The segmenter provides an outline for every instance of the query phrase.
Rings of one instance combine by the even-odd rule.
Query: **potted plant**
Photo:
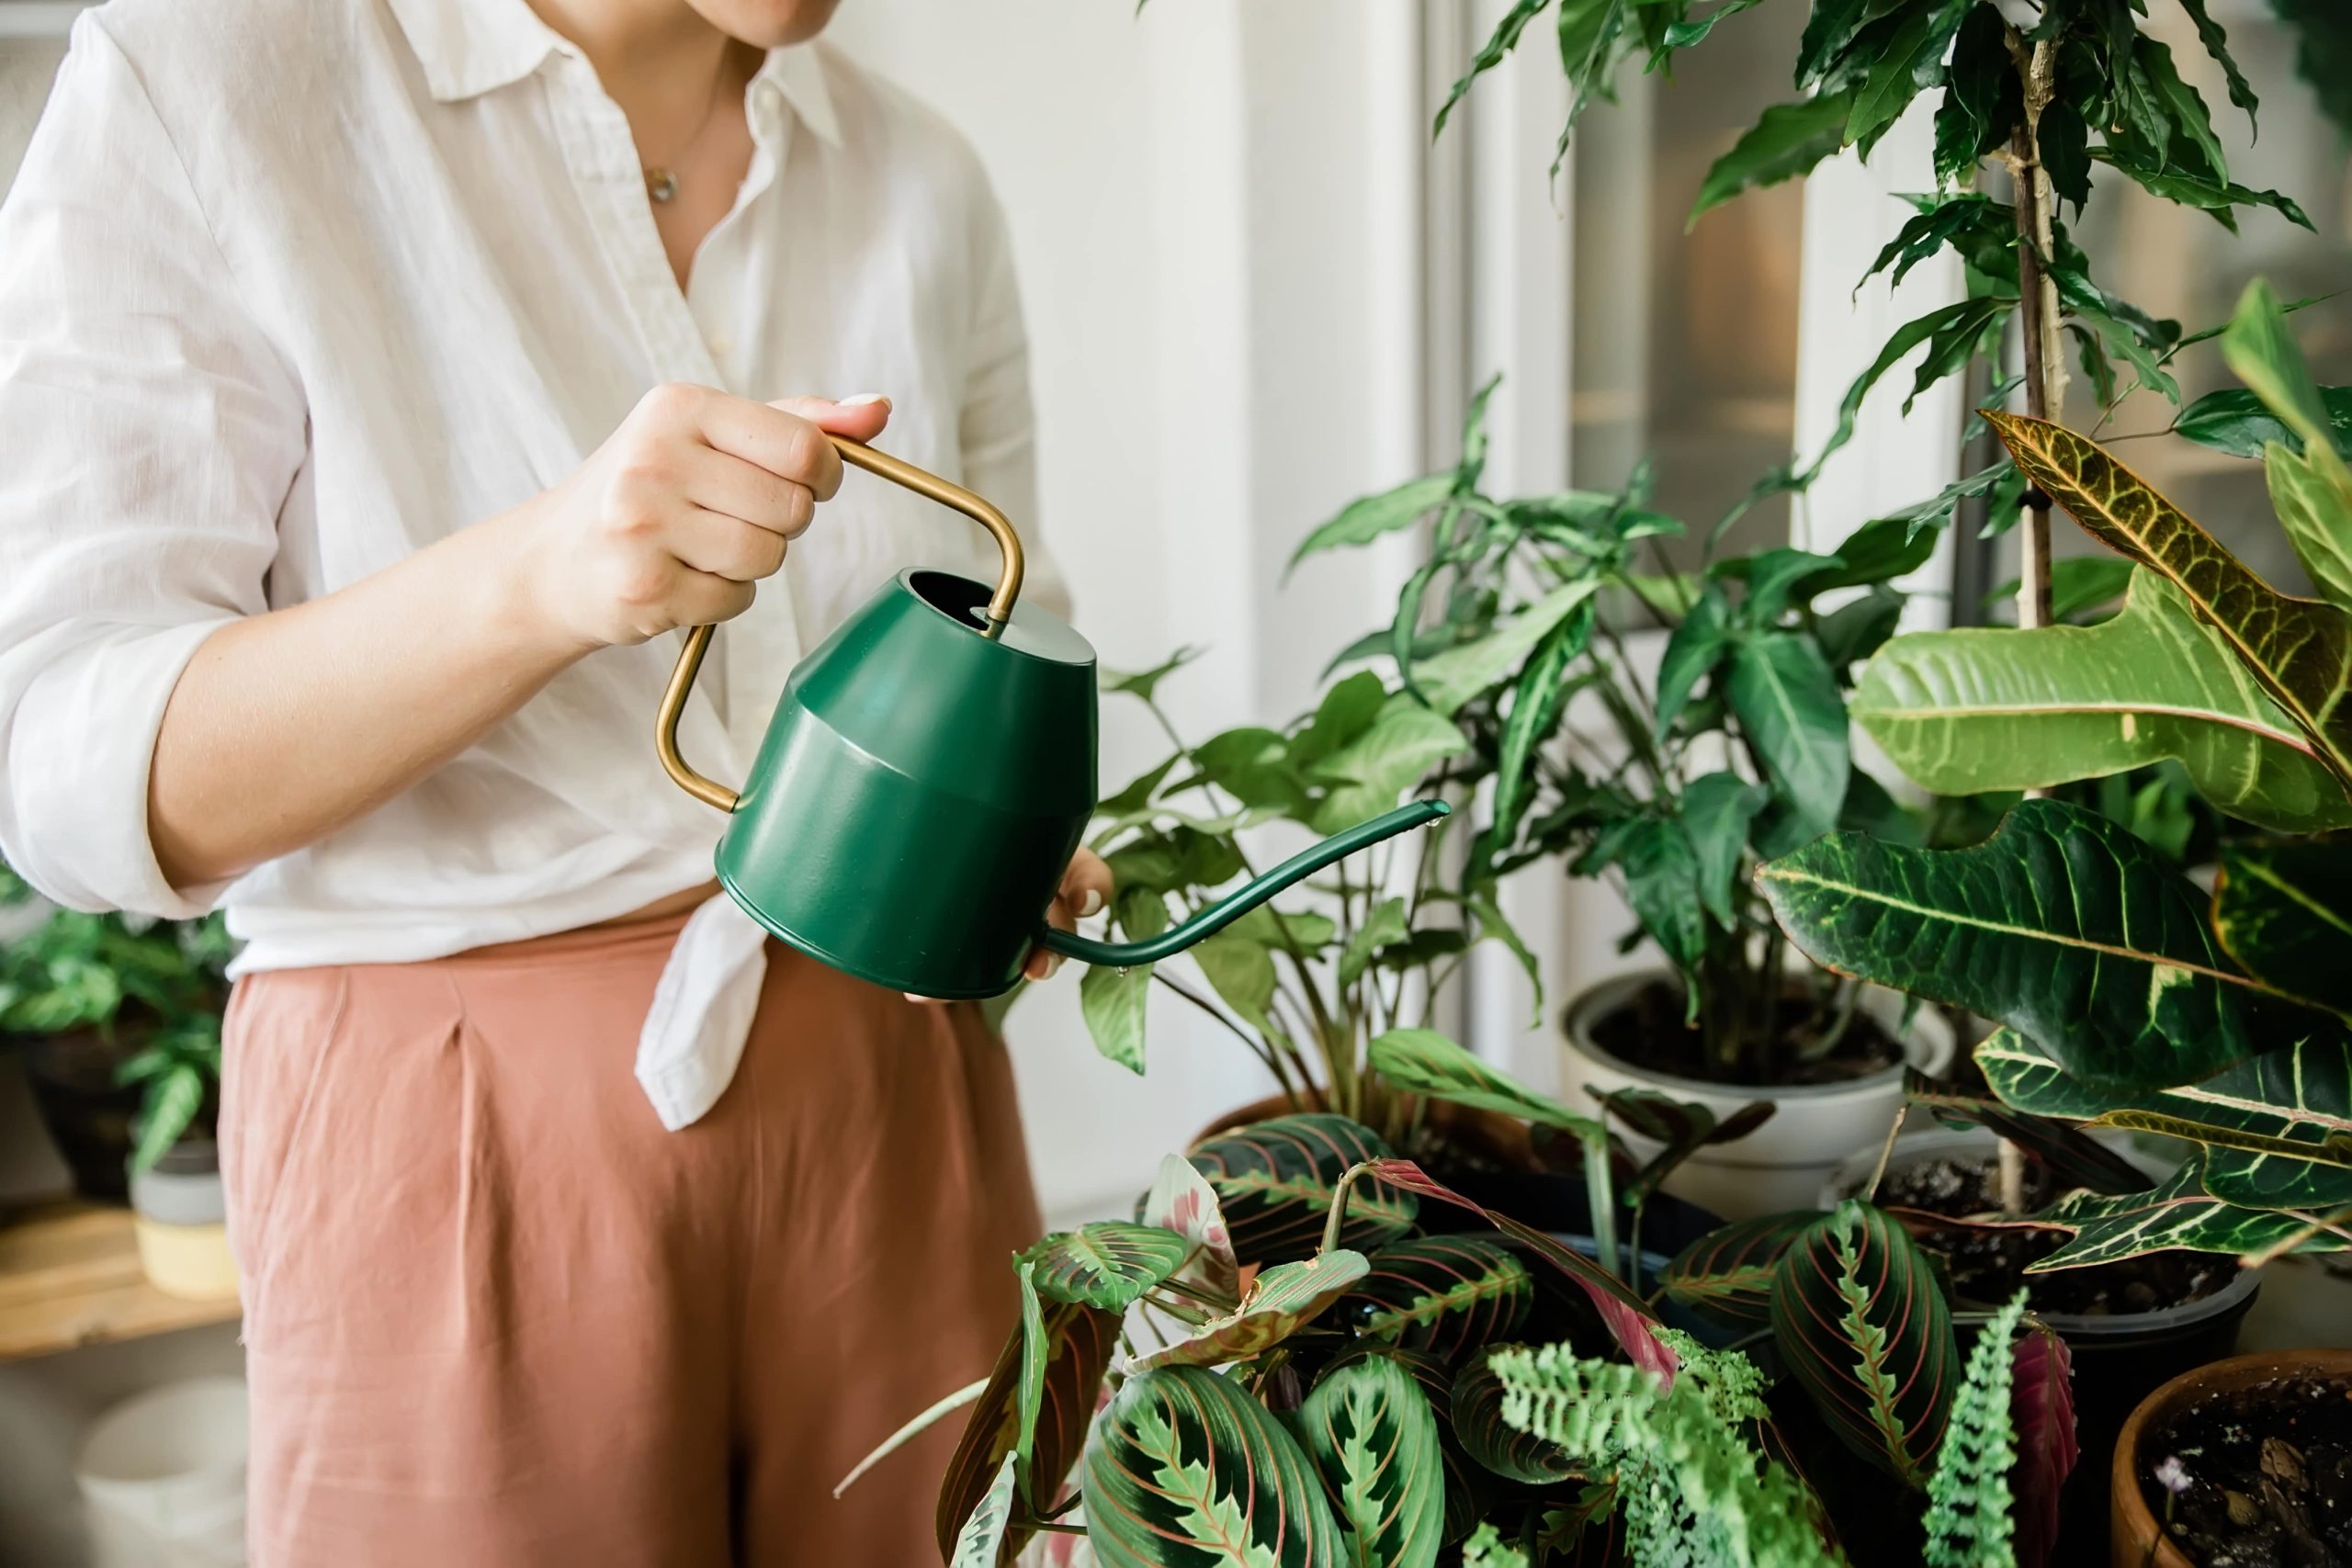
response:
[[[1498,793],[1492,848],[1507,857],[1523,838],[1570,854],[1577,871],[1620,878],[1641,926],[1676,972],[1631,979],[1577,999],[1567,1011],[1568,1083],[1610,1086],[1660,1067],[1682,1078],[1669,1091],[1690,1099],[1694,1078],[1760,1088],[1780,1104],[1770,1127],[1708,1157],[1732,1168],[1705,1190],[1720,1209],[1804,1201],[1838,1157],[1873,1142],[1897,1105],[1899,1064],[1880,1040],[1868,1089],[1824,1091],[1805,1076],[1857,1055],[1853,1019],[1899,1021],[1847,985],[1804,969],[1786,979],[1768,918],[1747,899],[1747,871],[1833,827],[1918,840],[1919,831],[1850,761],[1846,738],[1848,671],[1894,628],[1902,603],[1886,580],[1918,561],[1959,508],[1979,506],[1993,531],[2025,518],[2019,623],[2032,628],[2053,619],[2047,500],[2004,453],[1930,498],[1864,525],[1831,555],[1782,550],[1709,563],[1696,579],[1624,573],[1623,583],[1673,629],[1654,694],[1643,691],[1626,659],[1568,663],[1597,697],[1611,773],[1565,774],[1548,801]],[[2106,412],[2143,387],[2179,402],[2169,363],[2200,338],[2101,288],[2061,210],[2086,202],[2095,160],[2163,199],[2231,218],[2233,208],[2267,208],[2309,228],[2291,199],[2233,183],[2205,104],[2133,9],[2071,3],[2006,11],[1992,0],[1920,0],[1920,4],[1817,6],[1794,65],[1800,100],[1774,107],[1708,171],[1691,219],[1748,189],[1796,176],[1848,146],[1867,155],[1916,97],[1938,104],[1931,164],[1919,170],[1918,213],[1871,264],[1864,279],[1951,250],[1964,263],[1966,295],[1902,324],[1845,396],[1837,430],[1818,453],[1779,465],[1708,536],[1766,494],[1804,491],[1851,434],[1863,397],[1892,370],[1916,360],[1913,396],[1954,374],[2022,389],[2029,413],[2046,418],[2059,404],[2070,347]],[[1736,2],[1694,17],[1684,5],[1628,8],[1611,0],[1559,0],[1556,24],[1572,100],[1563,154],[1580,114],[1635,57],[1668,70],[1676,51],[1738,32]],[[1509,599],[1510,575],[1483,570],[1494,554],[1534,565],[1543,590],[1558,555],[1502,543],[1475,506],[1442,515],[1437,553],[1400,604],[1395,649],[1402,664],[1440,577]],[[2306,42],[2302,64],[2332,113],[2343,108],[2323,61],[2345,40],[2344,23],[2316,7],[2279,7]],[[1445,107],[1512,51],[1550,0],[1513,6]],[[2188,13],[2239,108],[2256,107],[2221,28],[2199,5]],[[1792,1180],[1753,1168],[1811,1152],[1817,1162]],[[1529,694],[1549,690],[1548,648],[1526,662]],[[2013,318],[2025,363],[2015,378],[1999,362]],[[1523,757],[1540,757],[1560,726],[1555,713]],[[1683,1190],[1712,1167],[1694,1161]]]
[[[143,921],[118,915],[39,908],[23,881],[0,863],[0,906],[28,912],[31,921],[0,945],[0,1032],[24,1060],[43,1121],[85,1196],[119,1201],[127,1196],[130,1165],[153,1168],[181,1134],[192,1130],[207,1141],[180,1160],[209,1149],[210,1085],[217,1077],[219,1018],[228,987],[224,974],[232,945],[218,916],[193,922]],[[141,1125],[141,1082],[149,1112]]]
[[[2333,552],[2352,534],[2352,488],[2331,411],[2343,398],[2312,387],[2274,295],[2254,284],[2221,342],[2247,389],[2181,421],[2262,454],[2278,519],[2324,598],[2281,596],[2112,455],[2087,439],[2040,421],[1993,415],[2025,472],[2083,525],[2134,565],[2124,613],[2101,627],[1955,632],[1893,641],[1862,685],[1889,694],[1862,717],[1895,740],[1905,765],[1938,783],[1929,753],[1997,710],[2017,743],[1966,764],[2023,784],[2099,773],[2155,754],[2174,758],[2210,802],[2250,827],[2223,845],[2211,891],[2105,820],[2055,801],[2026,801],[1981,845],[1935,853],[1838,834],[1762,868],[1759,879],[1792,937],[1824,961],[1984,1013],[2001,1025],[1973,1054],[1991,1092],[2008,1111],[2166,1134],[2191,1145],[2190,1157],[2155,1187],[2133,1193],[2075,1192],[2029,1213],[1991,1218],[2063,1235],[2037,1271],[2193,1248],[2254,1265],[2287,1250],[2340,1248],[2352,1213],[2352,1058],[2341,976],[2352,971],[2344,844],[2328,833],[2352,820],[2352,753],[2329,694],[2352,660],[2352,586]],[[1935,698],[1966,687],[1973,700],[1929,717]]]

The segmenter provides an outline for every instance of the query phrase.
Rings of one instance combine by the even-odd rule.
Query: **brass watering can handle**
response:
[[[854,440],[827,434],[843,461],[966,514],[989,531],[1002,552],[1000,574],[987,608],[986,637],[1000,637],[1012,614],[1023,580],[1024,559],[1020,538],[1004,514],[983,498],[936,475]],[[705,624],[690,629],[661,703],[657,723],[657,752],[666,773],[685,793],[723,812],[733,812],[739,793],[701,774],[684,760],[677,744],[677,727],[716,626]]]

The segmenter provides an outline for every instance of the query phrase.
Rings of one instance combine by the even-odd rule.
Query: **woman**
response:
[[[823,433],[869,439],[1028,514],[1034,493],[1023,342],[1003,226],[967,149],[924,110],[810,43],[831,0],[119,0],[85,16],[0,224],[0,852],[62,902],[186,916],[222,902],[247,945],[228,1022],[222,1135],[253,1393],[252,1560],[257,1566],[926,1562],[945,1428],[834,1503],[830,1485],[906,1416],[986,1371],[1012,1316],[1003,1258],[1037,1229],[1005,1058],[975,1013],[877,992],[765,942],[707,882],[716,818],[661,777],[650,723],[682,626],[730,618],[685,725],[685,750],[740,778],[789,664],[901,564],[989,574],[987,537],[945,512],[842,471]],[[1063,885],[1057,921],[1100,908],[1108,874],[1084,855]],[[783,391],[857,386],[892,393],[766,402]]]

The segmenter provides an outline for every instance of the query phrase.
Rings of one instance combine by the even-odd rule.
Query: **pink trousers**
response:
[[[243,1272],[252,1413],[252,1568],[714,1568],[731,1563],[913,1568],[936,1562],[933,1496],[960,1423],[951,1417],[833,1500],[833,1483],[908,1417],[988,1371],[1017,1314],[1008,1255],[1039,1232],[1006,1055],[970,1007],[926,1006],[852,980],[772,944],[760,1010],[737,1079],[704,1122],[666,1133],[632,1077],[639,1028],[679,919],[521,942],[426,963],[262,973],[239,984],[228,1016],[222,1136],[232,1235]]]

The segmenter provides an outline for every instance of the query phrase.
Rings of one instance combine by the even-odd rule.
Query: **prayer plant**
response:
[[[2222,845],[2210,893],[2112,823],[2053,801],[2026,801],[1981,845],[1933,853],[1838,833],[1763,867],[1758,880],[1793,939],[1820,961],[1984,1014],[2002,1026],[1975,1051],[1992,1091],[2013,1111],[2188,1139],[2197,1152],[2174,1176],[2146,1192],[2077,1193],[2024,1222],[2074,1233],[2041,1268],[2092,1263],[2173,1247],[2240,1254],[2254,1262],[2287,1250],[2342,1248],[2352,1201],[2352,851],[2340,833],[2352,818],[2352,487],[2342,444],[2352,391],[2314,387],[2269,288],[2255,284],[2222,337],[2223,353],[2249,390],[2205,400],[2181,432],[2263,461],[2278,520],[2322,598],[2280,594],[2114,456],[2091,440],[2041,421],[1988,414],[2030,479],[2133,569],[2123,611],[2100,626],[1926,633],[1892,641],[1863,676],[1856,715],[1904,768],[1930,787],[2027,787],[2170,758],[2214,807],[2244,826]]]
[[[940,1402],[876,1454],[967,1405],[963,1436],[939,1495],[937,1539],[953,1564],[1091,1562],[1132,1568],[1468,1562],[1790,1563],[1842,1562],[1824,1514],[1765,1410],[1758,1371],[1744,1358],[1660,1325],[1651,1305],[1585,1253],[1442,1187],[1361,1122],[1312,1111],[1247,1125],[1167,1157],[1133,1217],[1048,1236],[1016,1257],[1021,1317],[989,1378]],[[2014,1311],[1978,1347],[1964,1382],[1937,1284],[1906,1235],[1875,1210],[1853,1203],[1784,1235],[1765,1287],[1730,1278],[1693,1298],[1791,1318],[1781,1346],[1824,1413],[1863,1412],[1841,1436],[1904,1478],[1957,1564],[2004,1564],[2011,1513],[2026,1530],[2031,1511],[2010,1501],[2056,1482],[2012,1415],[2008,1369],[2046,1387],[2050,1364],[2011,1348]]]

